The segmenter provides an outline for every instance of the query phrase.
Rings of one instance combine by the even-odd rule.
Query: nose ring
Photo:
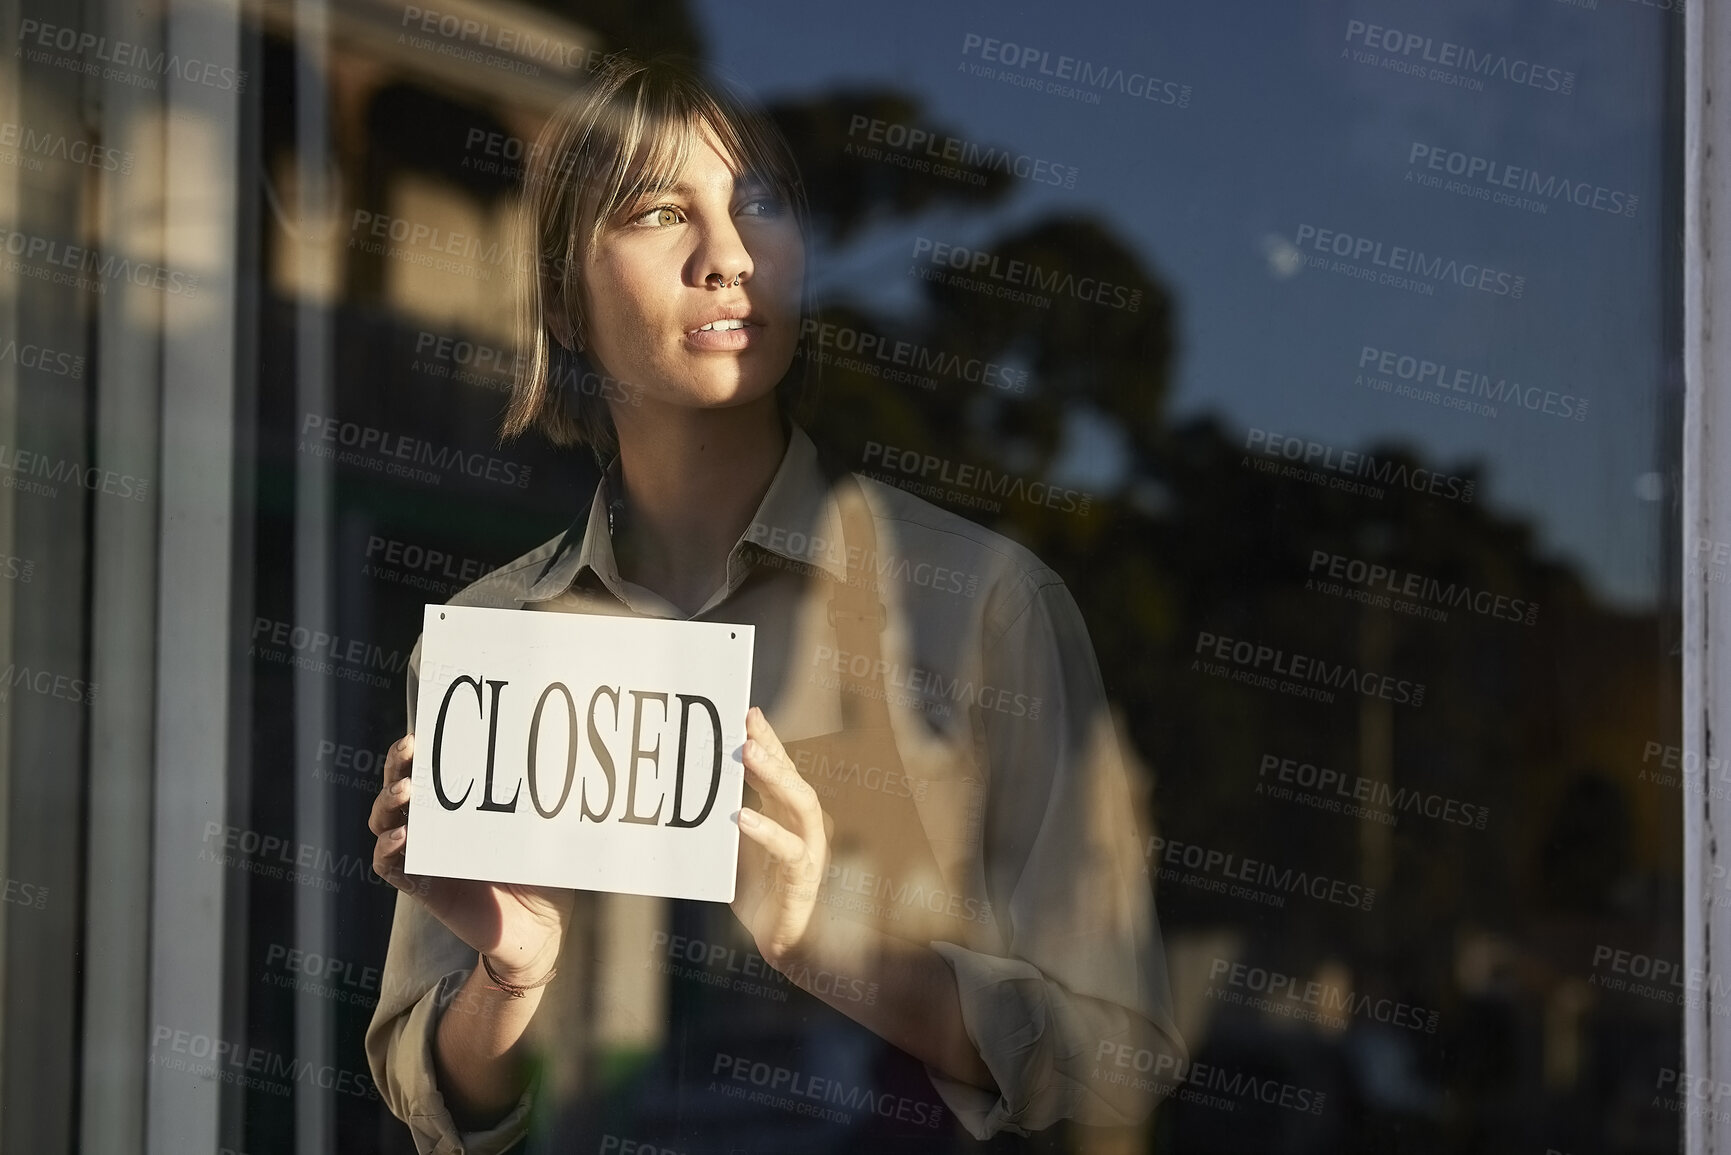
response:
[[[720,273],[710,273],[705,279],[706,284],[713,288],[738,287],[741,283],[741,278],[736,276],[731,282],[727,282]]]

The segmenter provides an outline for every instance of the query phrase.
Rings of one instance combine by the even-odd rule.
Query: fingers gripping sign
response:
[[[738,818],[741,835],[738,883],[732,909],[753,937],[760,953],[772,966],[785,967],[811,948],[818,927],[814,909],[829,861],[829,821],[814,790],[799,773],[760,708],[753,707],[748,711],[743,756],[747,784],[759,794],[760,809],[742,807]]]
[[[573,891],[558,888],[497,884],[466,879],[407,874],[405,864],[413,786],[411,773],[416,741],[411,733],[391,746],[384,763],[384,784],[373,804],[367,824],[376,837],[373,870],[401,891],[418,900],[459,938],[490,959],[499,975],[509,978],[542,976],[551,969],[572,911]]]
[[[404,872],[404,853],[407,835],[407,821],[412,785],[409,773],[412,762],[414,741],[413,735],[407,735],[391,746],[384,760],[383,787],[375,798],[369,817],[369,829],[376,837],[373,862],[374,870],[398,889],[408,893],[426,895],[427,880],[413,878]]]

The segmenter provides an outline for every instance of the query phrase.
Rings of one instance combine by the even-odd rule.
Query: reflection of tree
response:
[[[1182,562],[1173,619],[1184,624],[1155,700],[1177,700],[1168,748],[1179,759],[1163,767],[1189,790],[1215,790],[1213,804],[1195,811],[1168,791],[1171,802],[1222,840],[1250,816],[1250,800],[1216,779],[1243,780],[1265,749],[1362,772],[1361,736],[1352,703],[1323,708],[1266,695],[1247,698],[1228,683],[1188,677],[1188,653],[1199,630],[1269,641],[1297,652],[1351,661],[1372,622],[1387,631],[1387,669],[1430,686],[1422,709],[1396,708],[1390,763],[1401,782],[1492,808],[1491,835],[1463,841],[1439,825],[1403,820],[1394,844],[1393,905],[1380,916],[1390,942],[1434,932],[1436,921],[1458,915],[1496,926],[1553,903],[1557,856],[1615,857],[1616,846],[1588,835],[1603,822],[1559,821],[1541,861],[1540,842],[1578,765],[1616,761],[1625,779],[1631,777],[1657,694],[1639,638],[1651,625],[1597,605],[1571,568],[1538,557],[1529,526],[1494,513],[1482,503],[1449,501],[1390,487],[1377,503],[1302,483],[1273,482],[1242,466],[1243,445],[1200,423],[1174,432],[1160,472],[1174,496],[1168,515],[1123,538]],[[1314,550],[1378,562],[1400,571],[1538,604],[1538,621],[1530,627],[1457,607],[1440,623],[1303,591]],[[1300,860],[1334,861],[1350,873],[1353,824],[1287,817],[1254,837],[1279,842],[1307,829],[1317,839]],[[1649,853],[1648,870],[1663,858]]]
[[[685,0],[584,0],[579,4],[566,0],[522,0],[528,4],[566,19],[578,18],[585,29],[595,34],[608,51],[627,46],[639,54],[671,53],[697,59],[703,55],[703,38]]]
[[[1669,878],[1676,795],[1632,787],[1644,740],[1675,732],[1664,702],[1671,689],[1652,680],[1654,620],[1602,607],[1570,566],[1541,557],[1531,525],[1487,507],[1482,466],[1437,463],[1403,447],[1371,446],[1380,459],[1476,478],[1477,499],[1468,503],[1387,485],[1380,500],[1262,474],[1247,462],[1242,438],[1210,419],[1170,426],[1163,410],[1175,346],[1175,303],[1129,243],[1096,218],[1053,216],[969,244],[971,249],[1141,291],[1136,313],[1058,296],[1043,310],[952,283],[920,280],[919,307],[890,318],[853,299],[829,305],[822,323],[1030,369],[1025,396],[950,377],[930,389],[888,382],[866,369],[825,365],[816,431],[854,463],[867,439],[1010,475],[1058,481],[1075,466],[1067,434],[1080,413],[1110,428],[1126,468],[1104,470],[1085,518],[1009,500],[993,515],[957,502],[954,509],[1025,542],[1065,576],[1088,620],[1108,688],[1125,709],[1130,740],[1159,778],[1147,829],[1193,843],[1378,888],[1374,915],[1295,897],[1276,911],[1181,887],[1161,886],[1161,920],[1169,931],[1199,924],[1252,928],[1250,953],[1300,973],[1329,959],[1344,964],[1354,984],[1442,1011],[1455,1043],[1513,1061],[1505,1048],[1532,1048],[1534,1038],[1478,1034],[1487,1017],[1454,968],[1463,936],[1505,935],[1516,955],[1548,949],[1526,928],[1553,912],[1590,911],[1640,921],[1641,877]],[[929,177],[838,153],[850,97],[826,117],[811,103],[790,120],[796,147],[823,146],[823,155],[802,156],[821,224],[838,243],[932,199]],[[1332,706],[1308,702],[1191,671],[1199,630],[1425,682],[1426,702],[1417,710],[1340,693]],[[1256,796],[1259,759],[1271,752],[1489,810],[1485,831],[1405,813],[1393,828]],[[1531,626],[1456,606],[1439,622],[1305,589],[1317,550],[1540,606]],[[1532,1071],[1488,1088],[1455,1084],[1495,1121],[1581,1109],[1588,1085],[1540,1091]],[[1246,1055],[1272,1044],[1266,1036],[1220,1040]],[[1519,994],[1524,1007],[1553,997],[1548,980]],[[1576,980],[1589,961],[1583,952],[1551,972]],[[1437,1039],[1415,1045],[1439,1079]],[[1611,778],[1576,779],[1581,765],[1608,766]]]
[[[941,148],[947,130],[930,119],[916,99],[893,90],[861,90],[829,94],[807,102],[778,104],[772,111],[773,119],[799,155],[801,174],[809,193],[814,225],[823,241],[839,246],[878,220],[908,219],[942,203],[983,204],[1002,202],[1014,180],[1003,172],[960,163],[954,166],[968,175],[961,181],[893,162],[866,159],[864,150],[877,148],[908,163],[928,160],[926,147],[904,148],[872,143],[872,122],[930,132]]]

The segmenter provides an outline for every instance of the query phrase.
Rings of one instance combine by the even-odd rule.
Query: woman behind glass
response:
[[[757,627],[737,889],[733,908],[404,875],[418,649],[409,684],[410,734],[392,748],[372,818],[376,869],[400,888],[380,1002],[368,1034],[369,1061],[387,1102],[425,1151],[501,1152],[525,1137],[550,1150],[622,1150],[627,1141],[684,1152],[950,1150],[1047,1145],[1026,1137],[1060,1123],[1135,1124],[1183,1069],[1149,886],[1096,666],[1079,613],[1057,576],[1020,546],[904,493],[827,465],[790,417],[800,402],[792,367],[804,311],[806,219],[799,179],[785,143],[760,115],[678,65],[617,58],[549,121],[536,144],[524,202],[540,257],[523,297],[524,355],[504,428],[616,455],[590,508],[562,535],[462,591],[451,604],[747,622]],[[633,997],[596,980],[598,953],[622,949],[666,991],[651,1054],[627,1073],[603,1072],[577,1042],[598,1011]],[[611,944],[575,915],[607,901],[651,933]]]

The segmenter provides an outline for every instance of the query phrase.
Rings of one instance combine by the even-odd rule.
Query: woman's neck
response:
[[[774,393],[746,405],[721,409],[615,406],[614,417],[620,448],[620,472],[629,528],[615,546],[623,577],[660,595],[688,614],[695,613],[725,581],[727,557],[749,524],[785,455],[786,439]]]

